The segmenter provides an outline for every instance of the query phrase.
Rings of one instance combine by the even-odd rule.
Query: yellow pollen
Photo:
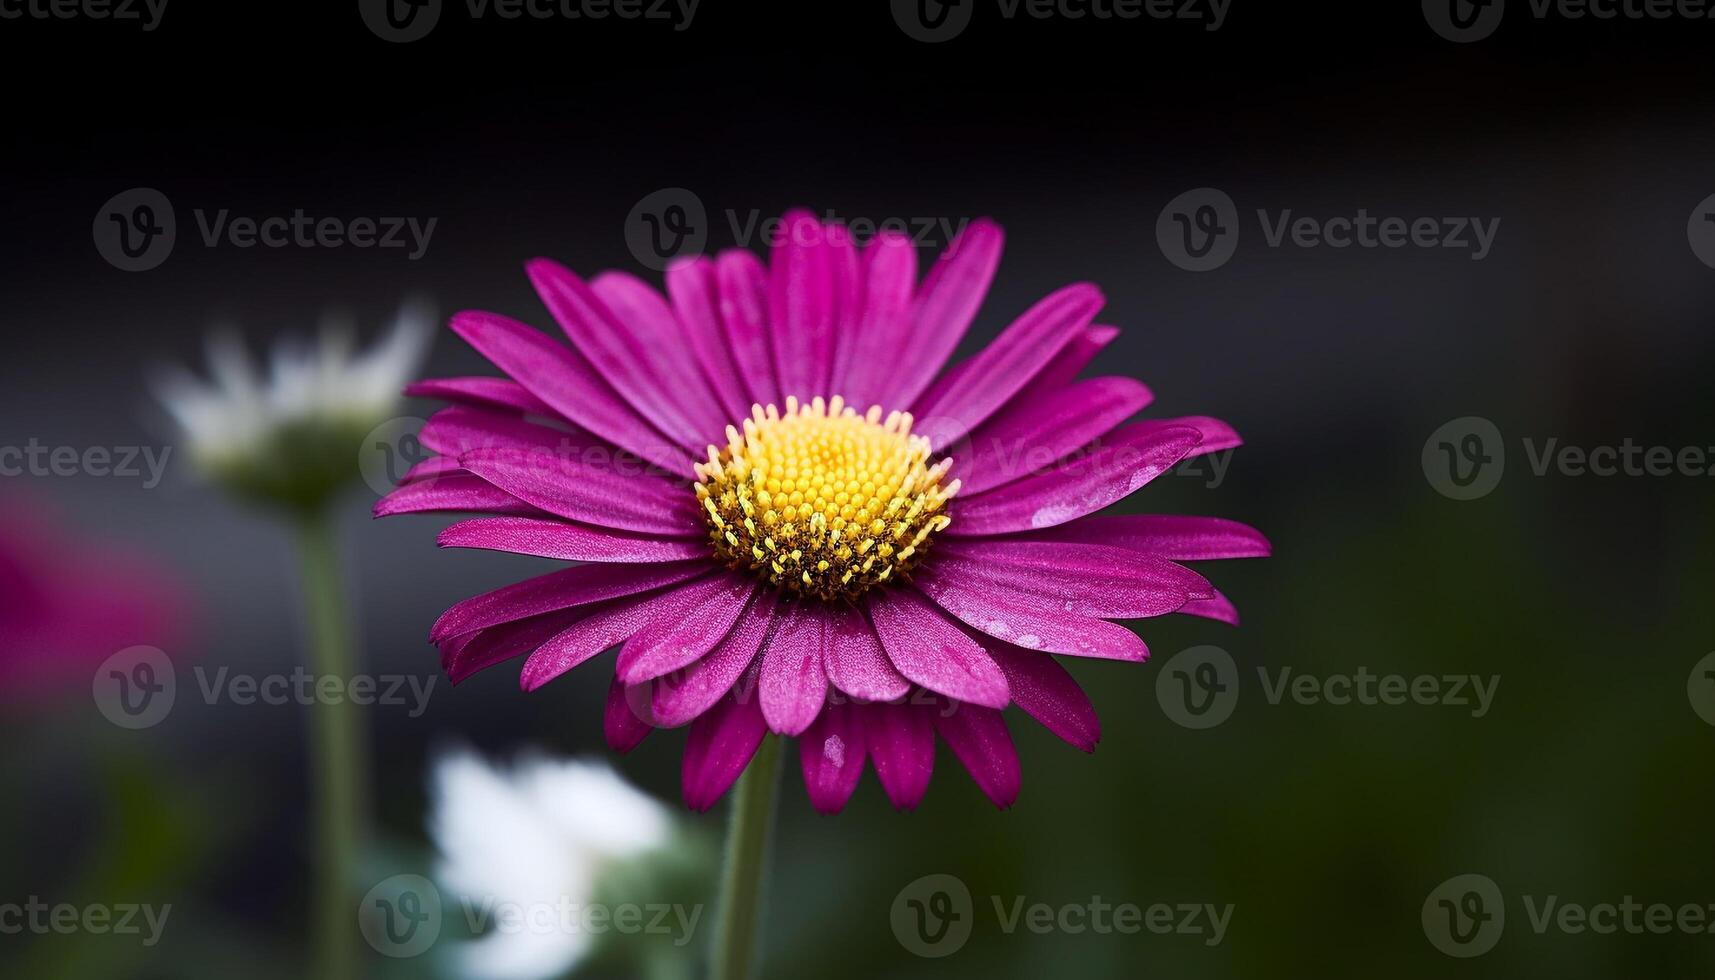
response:
[[[940,486],[952,460],[948,457],[930,466],[929,440],[913,433],[910,413],[883,414],[879,405],[860,415],[838,396],[802,404],[789,395],[784,412],[773,405],[754,407],[740,429],[728,425],[726,448],[708,446],[708,461],[696,464],[696,490],[717,556],[737,568],[749,569],[780,588],[826,600],[853,599],[875,585],[901,579],[928,553],[934,535],[950,524],[944,505],[958,492],[959,480]]]

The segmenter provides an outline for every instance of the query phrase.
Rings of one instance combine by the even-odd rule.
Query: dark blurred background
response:
[[[963,351],[976,350],[1040,295],[1077,278],[1101,284],[1120,336],[1093,368],[1143,377],[1158,395],[1152,414],[1217,414],[1247,437],[1220,483],[1191,474],[1158,480],[1122,510],[1225,515],[1264,529],[1276,556],[1204,567],[1245,614],[1242,628],[1177,617],[1137,624],[1156,655],[1150,665],[1072,664],[1104,720],[1102,746],[1087,758],[1020,720],[1025,789],[1013,810],[994,811],[945,752],[921,810],[896,814],[870,776],[841,817],[816,817],[788,769],[767,938],[767,976],[1431,976],[1700,977],[1715,971],[1715,934],[1536,931],[1525,903],[1712,905],[1714,709],[1692,668],[1715,647],[1710,476],[1535,475],[1525,445],[1714,447],[1715,277],[1687,236],[1715,187],[1714,19],[1576,19],[1514,0],[1491,37],[1455,44],[1417,4],[1232,4],[1218,30],[1196,20],[1003,17],[998,3],[964,0],[970,26],[942,44],[914,39],[884,4],[699,4],[692,22],[476,18],[452,3],[426,38],[392,44],[367,29],[354,2],[291,6],[171,1],[155,29],[91,19],[0,19],[0,77],[5,81],[0,445],[166,446],[175,439],[144,380],[154,364],[200,364],[208,328],[235,323],[257,347],[341,309],[373,332],[408,293],[550,325],[520,268],[533,255],[657,277],[627,248],[627,217],[648,194],[683,187],[706,209],[710,249],[735,245],[734,226],[799,205],[847,218],[998,219],[1009,235],[1001,272]],[[181,701],[165,724],[132,733],[105,723],[84,680],[6,704],[0,901],[171,901],[173,921],[150,950],[118,938],[0,935],[0,960],[68,976],[303,976],[306,782],[301,709]],[[292,549],[283,530],[196,480],[181,452],[158,487],[116,477],[6,476],[5,498],[51,508],[82,537],[152,555],[183,583],[197,612],[174,660],[262,673],[302,661]],[[463,741],[502,756],[525,744],[602,756],[600,664],[524,696],[508,667],[435,689],[425,712],[367,711],[380,830],[407,855],[424,848],[425,765],[438,747]],[[547,563],[481,552],[435,553],[435,519],[368,520],[373,494],[353,494],[345,513],[366,670],[438,677],[427,628],[451,602],[536,572]],[[426,249],[204,247],[193,210],[241,215],[408,216],[437,221]],[[1324,218],[1374,214],[1498,221],[1491,249],[1270,247],[1256,210]],[[1198,902],[1234,908],[1225,936],[1003,931],[995,898],[1051,904]],[[1272,704],[1256,669],[1325,678],[1367,673],[1499,678],[1493,706]],[[90,231],[103,202],[136,186],[159,189],[177,209],[177,246],[158,268],[125,273],[102,259]],[[975,899],[972,939],[942,960],[912,956],[889,925],[900,889],[931,872],[957,876]],[[1447,879],[1474,872],[1505,894],[1506,933],[1482,956],[1451,959],[1427,935],[1423,905]],[[1169,262],[1155,229],[1169,200],[1205,186],[1231,196],[1241,231],[1230,261],[1200,274]],[[1228,721],[1202,731],[1178,724],[1157,695],[1162,666],[1179,651],[1213,643],[1233,656],[1239,697]],[[1425,440],[1467,415],[1492,421],[1507,451],[1505,476],[1479,499],[1451,500],[1424,471]],[[676,807],[681,733],[664,732],[618,763],[625,774]],[[443,330],[428,374],[493,373]],[[722,811],[685,819],[718,837]]]

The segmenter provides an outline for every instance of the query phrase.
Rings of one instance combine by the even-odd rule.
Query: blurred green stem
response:
[[[348,887],[356,868],[362,821],[362,790],[366,767],[355,708],[344,696],[324,701],[317,697],[311,707],[312,766],[317,800],[313,865],[314,976],[328,980],[353,980],[358,975],[357,908]],[[333,515],[325,510],[304,517],[298,527],[304,591],[309,625],[311,671],[318,678],[339,677],[341,692],[347,691],[354,668],[352,652],[353,633],[346,605]]]
[[[756,971],[757,950],[782,749],[782,739],[768,733],[738,781],[733,800],[719,898],[720,923],[714,938],[712,980],[751,980]]]

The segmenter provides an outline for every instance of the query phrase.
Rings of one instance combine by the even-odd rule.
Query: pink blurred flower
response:
[[[172,651],[186,639],[190,605],[186,592],[166,570],[142,554],[109,543],[74,537],[52,511],[34,502],[14,497],[0,500],[0,693],[0,697],[15,704],[86,688],[100,662],[130,646],[149,645]]]
[[[452,525],[440,544],[501,550],[583,563],[464,601],[445,612],[431,633],[453,680],[526,653],[521,684],[529,691],[621,643],[604,726],[610,745],[626,752],[656,727],[691,725],[683,766],[683,798],[695,809],[711,807],[744,769],[767,731],[801,738],[800,763],[812,804],[828,813],[843,808],[868,762],[896,807],[915,807],[928,788],[938,734],[997,806],[1013,802],[1022,777],[1001,709],[1013,704],[1076,748],[1093,750],[1100,728],[1090,702],[1055,655],[1142,662],[1146,645],[1118,620],[1180,612],[1236,623],[1233,605],[1183,561],[1267,555],[1269,543],[1250,527],[1210,517],[1093,516],[1189,457],[1239,445],[1232,428],[1207,416],[1126,422],[1151,401],[1149,389],[1127,377],[1077,377],[1118,331],[1094,324],[1103,296],[1092,284],[1071,284],[1035,304],[973,358],[945,367],[986,294],[1002,253],[999,227],[974,221],[919,283],[916,251],[903,236],[884,232],[860,248],[843,228],[793,211],[767,264],[742,249],[678,264],[668,272],[666,297],[629,274],[608,271],[587,282],[548,259],[529,262],[528,274],[571,346],[496,313],[461,312],[451,327],[511,378],[453,378],[419,382],[409,393],[452,401],[419,436],[434,453],[377,505],[376,514],[471,510],[495,515]]]

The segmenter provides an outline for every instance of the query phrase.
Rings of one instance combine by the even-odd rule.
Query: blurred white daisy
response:
[[[429,830],[440,854],[435,874],[449,908],[462,915],[473,910],[497,918],[503,908],[525,911],[525,928],[498,928],[453,950],[456,972],[469,980],[544,980],[565,975],[589,953],[596,935],[556,918],[564,907],[585,908],[596,900],[599,879],[615,864],[662,849],[673,835],[673,823],[666,808],[629,784],[604,763],[576,760],[558,761],[534,754],[523,756],[509,771],[496,768],[467,750],[440,756],[433,769]]]
[[[209,379],[200,378],[179,365],[162,370],[154,381],[157,397],[178,426],[190,457],[204,474],[245,495],[296,508],[319,506],[332,492],[357,477],[356,452],[362,436],[397,413],[405,384],[417,373],[427,353],[433,329],[433,312],[424,302],[407,301],[374,346],[359,352],[350,323],[326,319],[314,344],[290,337],[277,343],[263,375],[235,331],[226,328],[210,335],[207,345]]]

